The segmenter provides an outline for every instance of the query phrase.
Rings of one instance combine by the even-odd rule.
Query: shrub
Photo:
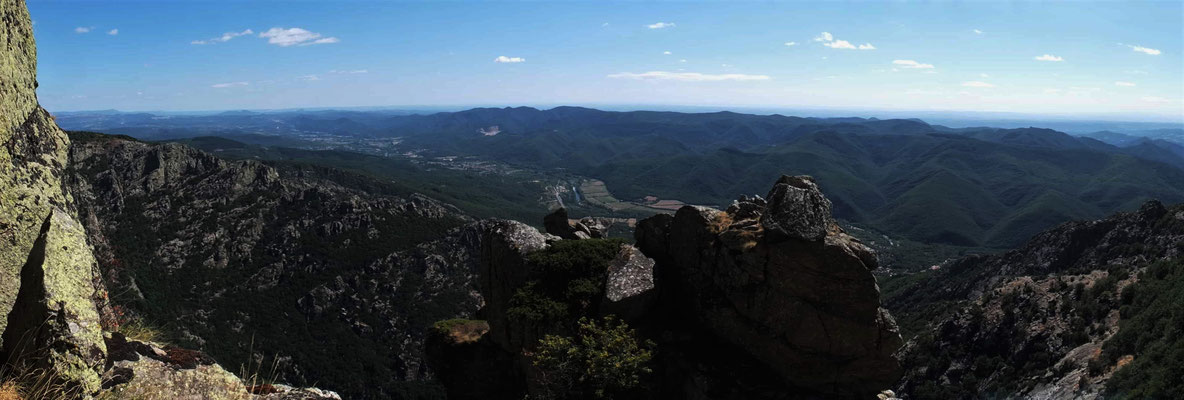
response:
[[[653,372],[647,365],[651,359],[653,343],[648,341],[642,342],[637,339],[635,331],[626,324],[612,316],[607,316],[599,321],[587,318],[579,319],[577,334],[573,337],[546,335],[539,342],[535,351],[527,354],[538,371],[542,397],[549,399],[613,398],[617,394],[639,387],[642,376]]]

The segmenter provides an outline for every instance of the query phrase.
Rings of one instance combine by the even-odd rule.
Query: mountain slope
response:
[[[315,382],[353,396],[406,396],[421,392],[421,384],[405,383],[428,378],[420,360],[424,328],[433,321],[468,313],[477,307],[468,287],[470,273],[464,270],[442,269],[438,263],[398,253],[443,235],[469,220],[453,208],[419,195],[397,196],[370,193],[344,186],[324,177],[331,172],[275,167],[252,161],[229,162],[178,144],[151,144],[113,138],[78,135],[71,149],[71,187],[115,302],[175,335],[173,340],[205,350],[225,364],[244,363],[261,356],[276,361],[281,378],[290,382]]]
[[[1184,287],[1184,204],[1168,208],[1152,200],[1132,213],[1122,213],[1102,220],[1067,223],[1038,235],[1018,249],[1004,254],[963,258],[911,279],[907,285],[896,287],[887,295],[886,306],[904,320],[929,320],[928,325],[902,350],[906,371],[900,390],[917,399],[977,398],[1018,396],[1052,399],[1087,398],[1158,398],[1184,389],[1178,378],[1179,347],[1184,344],[1179,328],[1184,321],[1179,295]]]

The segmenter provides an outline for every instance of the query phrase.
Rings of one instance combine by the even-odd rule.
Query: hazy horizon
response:
[[[859,3],[858,7],[835,3],[692,3],[672,7],[659,3],[441,3],[397,2],[301,3],[171,2],[154,3],[45,1],[29,4],[39,45],[40,97],[49,110],[206,110],[383,107],[399,104],[462,108],[471,105],[580,105],[598,108],[633,104],[730,109],[797,109],[875,112],[1017,113],[1045,117],[1139,121],[1184,121],[1184,4],[1177,2],[1092,3]]]

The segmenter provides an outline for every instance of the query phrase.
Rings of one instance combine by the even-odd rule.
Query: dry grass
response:
[[[38,368],[21,370],[6,367],[0,370],[0,393],[0,400],[63,400],[78,398],[76,391],[70,390],[59,381],[52,370]]]
[[[14,382],[5,382],[0,384],[0,400],[23,400],[18,387]]]
[[[715,219],[711,222],[708,228],[712,233],[718,234],[724,231],[734,222],[730,214],[725,212],[721,212],[716,215]]]
[[[254,353],[253,348],[254,339],[252,338],[251,344],[247,353],[252,355],[252,359],[240,365],[238,376],[249,391],[254,394],[265,394],[266,388],[269,388],[276,383],[278,375],[279,357],[272,357],[272,363],[265,368],[264,363],[266,356],[256,359],[253,358]],[[254,393],[257,389],[262,393]]]
[[[159,329],[152,325],[145,323],[141,318],[136,318],[119,325],[117,331],[130,340],[145,342],[152,342],[162,346],[168,344],[165,340],[165,335]]]

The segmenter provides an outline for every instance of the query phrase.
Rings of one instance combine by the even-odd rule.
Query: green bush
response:
[[[605,399],[638,387],[643,376],[652,372],[648,365],[652,357],[653,342],[637,340],[636,332],[625,323],[611,316],[599,320],[579,318],[577,333],[574,337],[547,335],[540,340],[536,350],[528,354],[538,371],[541,390],[540,397],[548,399],[582,399],[586,398]]]

